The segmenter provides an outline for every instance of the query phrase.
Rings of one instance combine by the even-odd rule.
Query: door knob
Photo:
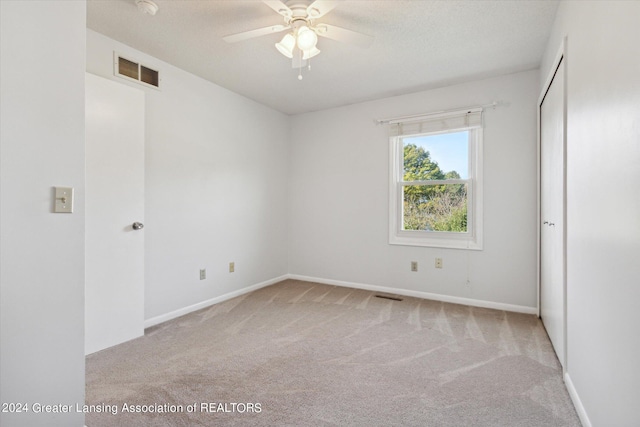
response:
[[[134,222],[132,225],[132,228],[135,230],[139,230],[145,227],[144,226],[142,223],[138,222]]]

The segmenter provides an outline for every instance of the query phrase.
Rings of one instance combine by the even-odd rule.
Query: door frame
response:
[[[562,164],[563,174],[562,184],[563,190],[562,218],[563,224],[562,247],[562,266],[563,322],[563,359],[562,363],[564,375],[568,370],[567,321],[567,104],[568,80],[567,51],[567,37],[565,36],[555,57],[550,70],[546,78],[537,102],[537,196],[537,288],[537,309],[538,317],[541,318],[541,255],[542,247],[541,243],[542,237],[541,220],[542,222],[541,171],[542,166],[541,157],[542,142],[541,137],[541,110],[542,104],[555,76],[561,62],[564,61],[564,71],[562,77],[564,81],[563,96],[563,133],[562,144],[563,160]]]

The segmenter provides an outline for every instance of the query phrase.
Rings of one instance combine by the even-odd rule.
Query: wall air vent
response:
[[[386,299],[396,301],[401,301],[404,299],[400,298],[391,296],[383,295],[375,295],[376,298]]]
[[[135,81],[141,84],[159,89],[160,78],[159,75],[159,71],[153,69],[141,64],[138,62],[114,52],[114,73],[116,76]]]

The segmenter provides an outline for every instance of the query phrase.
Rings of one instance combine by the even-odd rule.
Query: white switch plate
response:
[[[74,189],[70,187],[55,187],[55,196],[54,213],[73,213],[73,203]]]

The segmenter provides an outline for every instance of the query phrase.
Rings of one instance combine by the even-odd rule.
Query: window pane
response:
[[[467,184],[445,184],[441,185],[412,185],[403,187],[403,230],[439,231],[460,232],[467,232]]]
[[[468,179],[469,175],[468,145],[469,135],[468,131],[403,138],[404,164],[403,180],[408,182],[415,181],[453,179]]]

